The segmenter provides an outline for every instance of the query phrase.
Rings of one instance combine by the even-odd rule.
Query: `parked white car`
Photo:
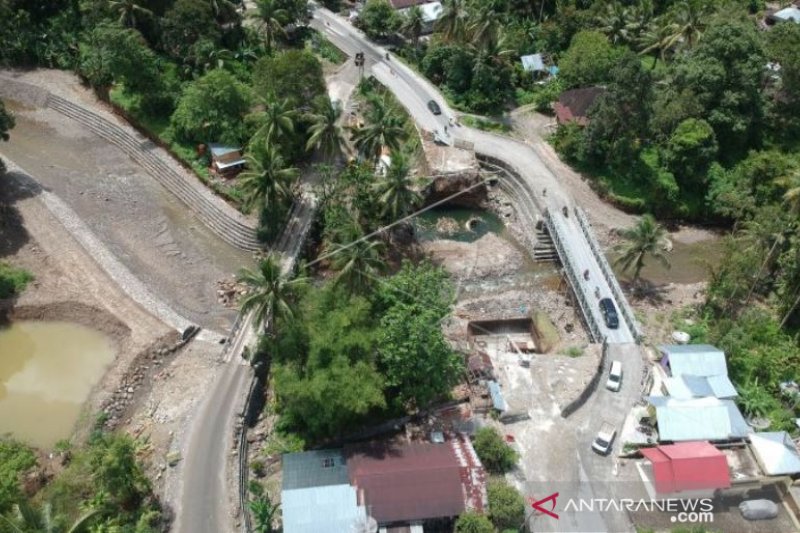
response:
[[[607,455],[611,449],[613,441],[616,435],[616,429],[609,422],[603,422],[592,444],[592,449],[602,455]]]
[[[610,369],[608,378],[606,384],[606,388],[614,392],[620,391],[623,374],[621,363],[620,361],[613,361]]]

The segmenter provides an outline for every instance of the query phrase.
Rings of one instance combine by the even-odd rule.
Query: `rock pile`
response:
[[[237,307],[239,298],[247,292],[244,285],[235,281],[234,279],[217,280],[217,298],[218,302],[227,308],[233,308]]]

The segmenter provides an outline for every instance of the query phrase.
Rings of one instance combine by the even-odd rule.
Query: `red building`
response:
[[[699,442],[695,441],[676,444],[659,446],[640,450],[644,457],[651,463],[652,471],[652,479],[657,495],[663,495],[686,491],[714,490],[731,487],[730,474],[726,456],[719,450],[708,442]]]

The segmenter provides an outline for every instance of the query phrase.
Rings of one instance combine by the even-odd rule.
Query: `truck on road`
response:
[[[596,452],[602,455],[607,455],[611,449],[613,441],[616,435],[616,430],[612,424],[604,421],[601,426],[592,444],[592,449]]]

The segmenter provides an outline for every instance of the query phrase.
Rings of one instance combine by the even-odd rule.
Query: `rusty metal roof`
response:
[[[365,505],[369,514],[381,524],[457,516],[468,508],[483,507],[485,475],[481,465],[477,462],[468,440],[463,437],[439,444],[417,442],[407,443],[397,443],[383,442],[345,447],[350,482],[357,490],[360,505]]]

